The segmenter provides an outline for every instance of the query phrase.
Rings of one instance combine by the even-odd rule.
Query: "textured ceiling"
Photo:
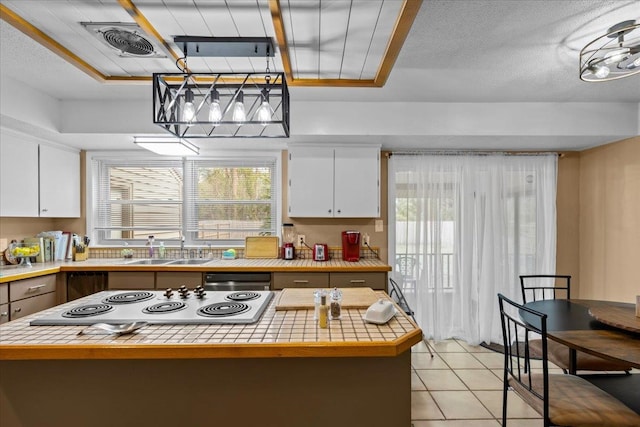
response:
[[[303,101],[424,102],[453,103],[543,102],[556,103],[580,102],[595,103],[626,102],[640,104],[640,76],[604,83],[585,83],[578,78],[578,56],[580,48],[611,26],[623,20],[640,19],[640,2],[636,0],[424,0],[385,85],[381,88],[341,87],[290,87],[292,104]],[[0,72],[59,99],[148,99],[149,84],[104,84],[98,82],[4,22],[0,21]],[[320,76],[325,63],[336,63],[337,58],[322,55],[338,44],[345,46],[344,27],[337,24],[331,31],[331,19],[325,19],[323,25],[330,27],[321,33],[312,28],[304,37],[298,34],[299,49],[309,49],[316,56],[304,62],[317,65],[309,71],[301,71],[301,76]],[[186,1],[164,1],[171,6],[172,20],[183,22],[201,19],[200,14],[191,19],[188,6],[194,2]],[[465,147],[454,135],[440,139],[442,147]],[[289,42],[293,45],[293,33],[286,21],[289,17],[286,5],[295,1],[281,1]],[[135,2],[145,14],[152,16],[155,2],[140,0]],[[479,138],[483,147],[498,148],[506,146],[498,139]],[[349,0],[324,1],[297,4],[323,4],[327,9],[350,3]],[[317,37],[326,37],[326,43],[322,49],[312,50]],[[355,44],[359,54],[371,38],[370,34]],[[165,30],[167,34],[178,31],[184,33],[189,26],[183,25]],[[420,138],[403,139],[405,146],[420,145]],[[295,62],[303,55],[291,48],[291,61]],[[555,144],[550,137],[543,145],[550,150]],[[102,0],[110,8],[115,6],[115,0]],[[586,145],[602,143],[585,137]],[[271,36],[273,29],[266,27],[260,30]],[[394,138],[384,138],[385,143],[395,144]],[[389,5],[399,4],[399,0],[386,0]],[[256,2],[240,1],[247,8]],[[354,24],[352,35],[358,34],[358,26]],[[361,78],[371,78],[369,70]],[[262,1],[262,17],[266,9]]]

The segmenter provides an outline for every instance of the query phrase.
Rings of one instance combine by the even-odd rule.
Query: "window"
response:
[[[279,182],[277,178],[278,154],[269,156],[250,158],[230,158],[195,160],[162,160],[142,158],[131,159],[94,157],[92,161],[92,188],[93,212],[88,229],[92,229],[95,241],[101,245],[112,245],[124,243],[143,244],[151,234],[158,241],[168,243],[180,241],[184,235],[186,244],[242,245],[246,236],[277,235]]]

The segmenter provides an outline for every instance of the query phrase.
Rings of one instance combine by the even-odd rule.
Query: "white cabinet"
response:
[[[0,140],[0,216],[15,217],[80,217],[80,154],[76,152],[38,143],[22,137],[3,131]]]
[[[0,139],[0,216],[11,217],[31,217],[38,216],[39,207],[38,202],[39,185],[38,162],[38,144],[36,143],[8,136],[3,133]]]
[[[40,145],[39,169],[40,173],[40,217],[80,217],[80,156],[78,152],[68,151],[44,145]]]
[[[290,147],[288,161],[288,216],[293,217],[336,217],[351,218],[380,216],[380,152],[379,147],[364,146],[354,147],[313,147]]]

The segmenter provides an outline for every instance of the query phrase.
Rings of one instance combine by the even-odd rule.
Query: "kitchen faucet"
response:
[[[180,253],[180,258],[184,258],[186,257],[182,254],[185,253],[184,242],[185,244],[185,239],[184,235],[181,236]],[[188,254],[187,252],[187,256],[188,258]]]

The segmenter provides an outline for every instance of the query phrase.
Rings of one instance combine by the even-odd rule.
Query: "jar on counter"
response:
[[[329,312],[331,320],[337,320],[341,319],[342,294],[342,291],[336,287],[330,291],[330,297]]]

